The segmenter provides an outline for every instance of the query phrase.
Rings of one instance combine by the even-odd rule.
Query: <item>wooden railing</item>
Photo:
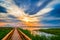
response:
[[[17,30],[22,40],[32,40],[30,38],[21,31],[18,29]],[[10,31],[2,40],[11,40],[11,38],[15,29],[14,29]]]
[[[20,37],[21,35],[22,40],[32,40],[30,38],[21,31],[18,29],[17,29],[19,33]]]
[[[12,37],[14,30],[14,29],[10,31],[2,40],[10,40],[11,36]]]

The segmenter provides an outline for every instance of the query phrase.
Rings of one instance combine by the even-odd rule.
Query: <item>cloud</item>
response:
[[[43,25],[44,24],[45,26],[49,26],[47,25],[52,26],[57,26],[55,25],[60,26],[60,20],[43,20],[41,21]]]
[[[53,1],[49,3],[46,7],[52,7],[57,4],[60,4],[60,0],[53,0]]]
[[[15,17],[7,13],[8,14],[0,13],[0,22],[20,22],[20,20],[19,20]]]
[[[58,17],[59,19],[60,15],[60,10],[59,12],[60,8],[60,4],[56,4],[54,7],[54,9],[50,12],[42,16],[47,17]]]
[[[42,3],[39,1],[41,4],[41,5],[35,8],[31,13],[35,13],[35,14],[46,7],[52,0],[42,0],[43,3]],[[39,4],[38,1],[36,6]],[[34,6],[33,7],[34,9]]]
[[[26,1],[26,0],[23,0],[23,1],[22,0],[19,1],[19,0],[18,0],[18,2],[17,2],[18,4],[17,5],[14,3],[13,0],[7,0],[7,1],[6,0],[4,1],[4,0],[0,0],[0,6],[4,7],[4,9],[8,9],[5,11],[4,12],[6,12],[7,11],[7,13],[5,14],[5,13],[0,13],[0,18],[1,20],[0,20],[0,23],[2,20],[3,22],[13,22],[14,23],[14,22],[20,22],[20,20],[19,19],[17,19],[19,17],[20,18],[21,16],[25,16],[25,15],[27,16],[25,13],[25,12],[27,13],[29,13],[29,14],[34,14],[33,16],[39,16],[35,18],[38,18],[39,17],[40,18],[39,21],[41,21],[40,23],[44,24],[44,25],[55,25],[56,24],[56,25],[59,25],[60,24],[59,22],[60,22],[59,20],[60,20],[60,11],[59,11],[60,9],[59,8],[60,8],[60,5],[59,8],[55,6],[54,8],[54,5],[58,3],[60,3],[60,0],[53,0],[53,1],[52,0],[43,0],[43,1],[40,0],[38,2],[37,0],[31,0],[31,1],[30,0]],[[42,18],[40,17],[41,14]],[[19,5],[19,7],[17,5]],[[21,10],[20,8],[22,8]],[[30,16],[30,15],[27,15]],[[24,12],[24,11],[26,11]],[[38,12],[38,11],[40,11]],[[17,1],[17,0],[16,0]],[[21,2],[22,1],[22,2]],[[24,2],[23,2],[24,1]],[[57,8],[58,8],[58,9]],[[1,9],[0,9],[1,10]]]
[[[20,22],[20,20],[14,19],[0,19],[0,22],[11,23],[16,23]]]
[[[25,12],[30,14],[31,15],[36,14],[39,10],[43,9],[46,5],[50,3],[52,0],[12,0],[14,1],[17,6],[18,4],[18,7],[22,8]],[[40,6],[40,4],[41,4],[41,5]]]
[[[0,13],[0,18],[7,18],[8,14],[2,13]]]
[[[4,7],[0,6],[0,14],[2,12],[3,13],[7,13],[6,9]]]
[[[60,10],[59,12],[60,8],[60,4],[56,4],[54,7],[54,9],[50,12],[44,15],[43,16],[43,17],[40,22],[45,25],[48,26],[60,26]]]
[[[60,20],[60,16],[59,18],[57,17],[43,17],[42,20]]]
[[[45,14],[48,13],[54,9],[52,8],[45,8],[35,14],[31,16],[40,16]]]
[[[8,15],[9,18],[14,18],[12,19],[18,18],[12,15]]]

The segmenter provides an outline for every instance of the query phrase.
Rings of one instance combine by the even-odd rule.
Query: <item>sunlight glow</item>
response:
[[[39,21],[35,18],[27,17],[23,17],[22,21],[27,22],[34,22]]]
[[[24,21],[29,22],[29,18],[27,17],[23,18],[25,19],[21,19]]]
[[[15,16],[17,18],[17,20],[19,20],[25,23],[25,24],[30,26],[38,25],[39,22],[40,22],[40,19],[41,17],[40,17],[41,15],[44,15],[45,13],[47,13],[53,10],[53,8],[45,8],[40,11],[37,13],[33,15],[29,15],[25,13],[24,10],[20,8],[13,3],[11,3],[11,1],[9,0],[9,3],[11,3],[8,7],[6,5],[3,5],[7,9],[8,14]],[[39,17],[37,17],[38,15]],[[1,5],[2,6],[2,5]],[[39,15],[40,15],[40,16]]]

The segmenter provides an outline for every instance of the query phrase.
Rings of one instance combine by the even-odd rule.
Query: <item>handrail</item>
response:
[[[31,40],[28,36],[18,29],[17,29],[19,33],[20,36],[24,38],[24,40]]]
[[[9,40],[13,34],[14,30],[14,29],[10,31],[2,40]]]

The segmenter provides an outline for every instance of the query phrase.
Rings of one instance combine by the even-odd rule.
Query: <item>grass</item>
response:
[[[44,35],[42,36],[30,34],[32,33],[28,30],[24,30],[20,28],[19,27],[20,30],[33,40],[60,40],[60,36],[53,36],[46,38],[46,36]],[[60,35],[60,29],[42,29],[38,31],[41,31],[53,34]],[[57,32],[59,33],[56,33]]]
[[[32,33],[28,30],[24,30],[20,28],[19,29],[30,38],[33,40],[47,40],[45,36],[40,37],[39,35],[35,35],[31,34]]]
[[[8,27],[0,27],[0,40],[7,34],[14,28]]]
[[[49,29],[42,29],[38,30],[40,31],[52,34],[57,35],[59,35],[60,37],[60,28],[51,28]]]

